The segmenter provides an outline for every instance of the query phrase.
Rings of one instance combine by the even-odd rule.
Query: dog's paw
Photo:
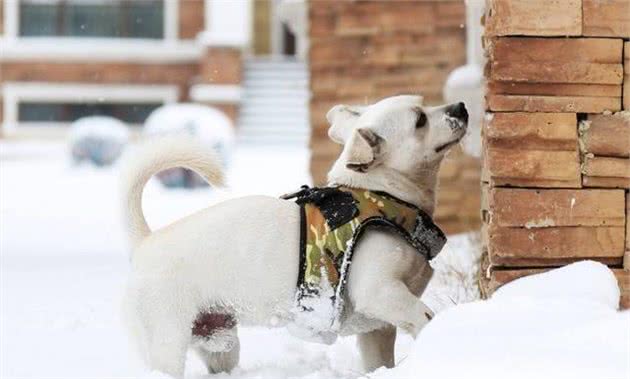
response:
[[[426,320],[425,324],[432,320],[435,315],[435,313],[427,306],[423,303],[421,303],[422,305],[425,309],[422,310],[422,314],[425,318]]]
[[[418,318],[416,323],[413,327],[411,333],[415,338],[420,332],[433,318],[435,314],[429,307],[424,304],[425,303],[420,302],[419,307]]]

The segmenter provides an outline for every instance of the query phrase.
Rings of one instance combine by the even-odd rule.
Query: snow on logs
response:
[[[630,0],[593,1],[589,0],[568,0],[560,2],[541,0],[488,0],[486,4],[484,44],[488,59],[485,71],[487,81],[486,98],[487,115],[483,127],[482,208],[482,241],[485,253],[482,282],[486,294],[516,278],[583,259],[592,259],[613,267],[622,291],[622,305],[630,308],[630,231],[628,221],[630,209],[630,42],[626,41],[630,35]]]

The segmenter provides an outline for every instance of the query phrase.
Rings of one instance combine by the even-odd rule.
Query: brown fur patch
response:
[[[203,312],[199,314],[193,323],[192,330],[193,335],[199,337],[210,338],[216,331],[224,329],[230,329],[236,326],[236,321],[232,315],[228,314]]]

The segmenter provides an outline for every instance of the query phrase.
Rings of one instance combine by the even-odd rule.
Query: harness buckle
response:
[[[280,199],[286,200],[290,200],[290,199],[302,197],[305,193],[307,193],[310,188],[308,185],[302,185],[298,191],[287,193],[280,196]]]

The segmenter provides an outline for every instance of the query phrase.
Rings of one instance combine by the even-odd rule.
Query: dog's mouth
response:
[[[452,133],[457,136],[452,140],[440,145],[435,148],[435,152],[438,153],[442,152],[447,149],[456,144],[459,143],[466,133],[467,127],[467,122],[463,120],[453,117],[445,116],[445,120]]]
[[[440,145],[434,149],[437,154],[443,151],[460,142],[463,137],[464,134],[462,134],[456,138],[455,139]]]

